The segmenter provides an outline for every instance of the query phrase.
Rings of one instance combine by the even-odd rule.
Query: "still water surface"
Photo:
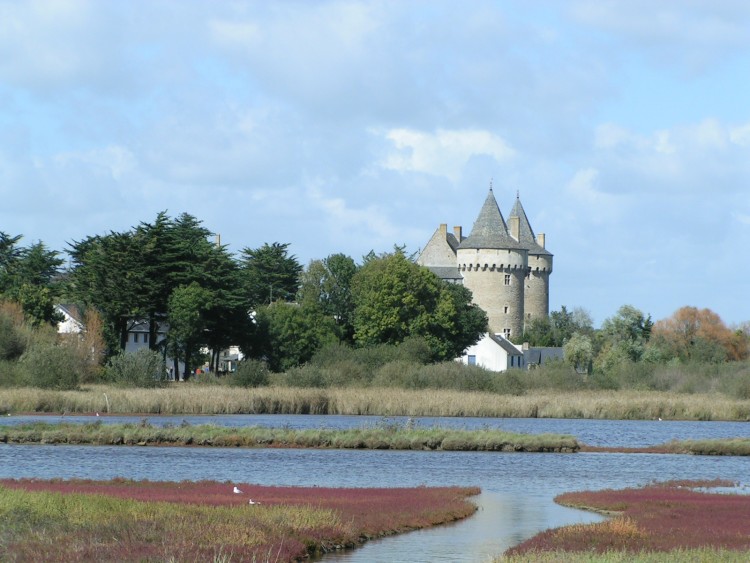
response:
[[[614,488],[642,485],[654,480],[727,478],[749,484],[750,459],[737,457],[711,457],[640,454],[513,454],[508,453],[188,448],[81,446],[34,446],[0,445],[0,477],[75,478],[107,479],[118,476],[136,479],[166,480],[203,479],[273,485],[380,487],[431,485],[462,485],[482,487],[482,493],[475,500],[480,509],[477,514],[459,523],[371,542],[359,549],[328,557],[324,560],[356,562],[408,562],[453,561],[482,562],[542,530],[570,523],[597,521],[599,516],[558,506],[551,500],[559,493],[572,490]],[[713,423],[525,420],[521,419],[418,419],[419,424],[467,427],[497,426],[513,431],[570,433],[593,445],[644,445],[679,438],[746,436],[750,426],[739,423]],[[380,417],[187,417],[192,424],[210,421],[219,424],[313,427],[358,426],[382,422]],[[148,417],[152,423],[180,423],[183,417]],[[99,417],[107,423],[110,417]]]

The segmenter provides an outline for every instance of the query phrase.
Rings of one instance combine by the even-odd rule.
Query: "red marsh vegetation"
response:
[[[440,488],[342,489],[311,487],[266,487],[248,484],[208,482],[179,482],[58,480],[46,481],[0,479],[0,560],[91,561],[184,561],[211,560],[232,561],[292,561],[344,547],[352,547],[372,538],[445,523],[469,516],[477,509],[467,498],[480,492],[477,488],[444,487]]]
[[[734,482],[718,481],[674,481],[633,489],[567,493],[556,497],[555,501],[563,505],[597,511],[614,516],[602,523],[573,525],[545,531],[507,551],[506,556],[552,551],[601,553],[615,551],[638,552],[664,552],[705,547],[729,550],[750,550],[750,496],[738,494],[723,494],[698,491],[697,488],[733,486]]]

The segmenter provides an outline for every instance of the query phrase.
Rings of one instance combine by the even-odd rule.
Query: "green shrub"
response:
[[[502,373],[497,374],[498,376],[493,383],[493,388],[496,393],[504,395],[512,395],[519,396],[524,394],[527,388],[526,382],[527,376],[531,373],[516,369],[512,369]]]
[[[15,326],[12,319],[5,315],[0,314],[0,361],[5,360],[14,360],[20,358],[24,352],[26,347],[26,340],[19,330]]]
[[[236,371],[229,377],[228,382],[231,385],[246,387],[257,387],[269,385],[269,370],[267,364],[261,360],[251,359],[245,359],[240,362]]]
[[[323,388],[327,386],[326,376],[325,378],[324,370],[317,366],[309,364],[295,367],[286,371],[275,379],[279,384],[291,387],[314,388]]]
[[[144,348],[131,353],[121,353],[112,357],[109,361],[105,371],[105,378],[116,385],[138,387],[157,387],[165,385],[168,380],[165,366],[162,356],[157,352]]]
[[[422,366],[417,363],[404,360],[396,360],[387,363],[382,366],[376,371],[372,381],[372,385],[378,387],[394,387],[406,389],[422,389],[428,386],[427,382],[421,371]]]
[[[20,361],[20,366],[23,383],[29,386],[50,389],[57,389],[61,390],[74,389],[78,386],[80,365],[75,350],[68,346],[43,343],[34,343],[26,352]]]
[[[0,387],[14,387],[23,385],[23,380],[22,371],[18,362],[12,361],[6,361],[0,360]]]

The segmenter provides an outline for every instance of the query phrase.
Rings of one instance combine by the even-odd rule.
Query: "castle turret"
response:
[[[459,244],[457,250],[458,267],[464,279],[464,285],[472,291],[474,302],[487,313],[489,320],[489,328],[492,333],[499,333],[511,338],[522,336],[524,325],[524,283],[528,269],[528,252],[525,246],[510,235],[491,188],[489,193],[468,237]]]
[[[515,204],[509,216],[510,234],[528,252],[528,269],[525,281],[524,300],[525,322],[538,318],[546,318],[549,313],[549,276],[552,272],[553,260],[553,255],[545,249],[545,234],[535,235],[517,194]]]

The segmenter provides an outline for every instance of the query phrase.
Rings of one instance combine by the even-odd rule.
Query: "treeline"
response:
[[[243,249],[235,257],[195,218],[185,213],[173,219],[163,212],[151,223],[141,223],[126,231],[91,236],[69,244],[67,269],[59,253],[47,249],[41,242],[23,248],[20,237],[0,233],[0,300],[17,305],[0,314],[0,362],[20,361],[32,351],[32,330],[53,326],[62,319],[53,306],[58,303],[71,303],[87,317],[84,323],[88,339],[98,341],[94,357],[109,360],[107,372],[114,378],[122,377],[136,360],[119,358],[134,326],[147,326],[147,340],[153,357],[172,358],[176,374],[178,362],[184,363],[185,377],[207,362],[214,373],[219,367],[218,351],[237,345],[247,358],[263,360],[273,372],[282,372],[309,361],[323,347],[334,344],[361,348],[385,344],[395,345],[410,337],[418,337],[427,345],[429,362],[454,358],[486,331],[486,314],[472,304],[469,290],[444,282],[408,258],[401,249],[378,255],[371,253],[358,262],[343,254],[334,254],[303,267],[285,244],[275,243]],[[142,354],[141,362],[151,366],[152,360]]]
[[[630,305],[624,305],[598,329],[594,329],[590,315],[584,310],[579,308],[569,311],[564,307],[550,314],[549,318],[532,320],[522,338],[534,346],[563,346],[565,361],[581,375],[590,376],[588,385],[598,388],[647,388],[663,390],[702,391],[722,390],[744,398],[750,398],[750,370],[746,364],[750,354],[750,328],[748,324],[733,328],[727,327],[718,315],[710,310],[686,306],[679,309],[671,316],[653,323],[650,316]],[[728,370],[720,367],[732,362],[735,366]],[[720,374],[726,381],[719,381]]]

